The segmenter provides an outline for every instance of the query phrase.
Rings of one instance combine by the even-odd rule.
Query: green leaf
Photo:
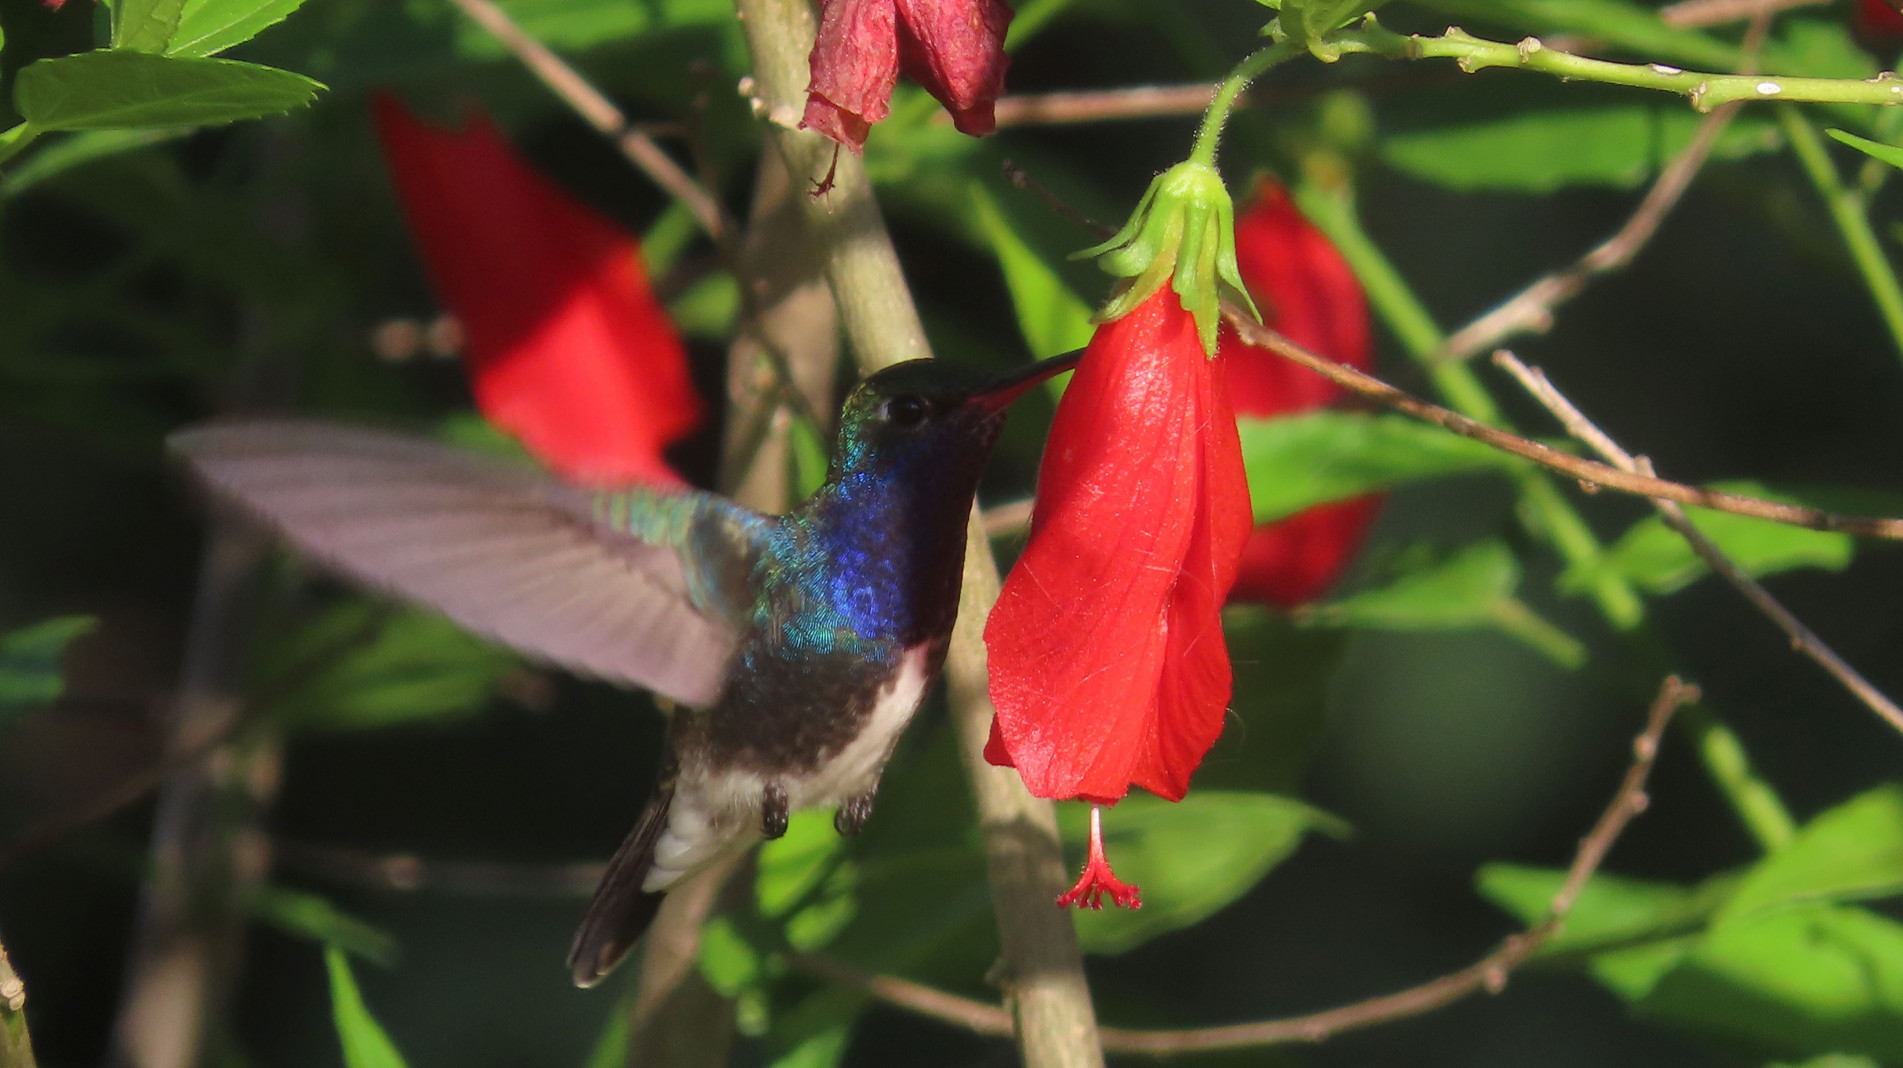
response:
[[[170,57],[123,51],[97,51],[37,61],[20,71],[15,84],[15,105],[22,116],[35,127],[44,130],[78,130],[135,127],[213,125],[277,114],[308,104],[324,86],[304,76],[276,68],[219,59]]]
[[[487,705],[501,680],[518,665],[513,655],[487,643],[434,614],[355,599],[339,604],[263,652],[259,659],[257,692],[280,695],[264,711],[285,729],[328,731],[371,729],[473,714]]]
[[[161,53],[179,24],[185,0],[117,0],[112,9],[112,48],[143,53]]]
[[[854,892],[858,879],[856,866],[845,859],[845,840],[833,829],[831,812],[811,810],[793,815],[786,834],[765,844],[759,854],[755,887],[759,914],[784,921],[784,937],[793,948],[806,953],[829,943],[857,915],[857,901]]]
[[[721,342],[730,336],[740,308],[740,292],[732,274],[721,270],[702,278],[669,304],[668,313],[682,334],[692,338]]]
[[[365,1006],[343,950],[335,946],[326,947],[325,958],[329,976],[335,1026],[342,1048],[345,1068],[406,1068],[405,1061],[387,1035]]]
[[[1903,925],[1859,908],[1815,903],[1717,924],[1635,1007],[1643,1015],[1735,1042],[1742,1041],[1776,1052],[1801,1056],[1827,1051],[1867,1054],[1889,1063],[1903,1058]]]
[[[975,181],[971,186],[974,215],[1002,269],[1021,332],[1032,355],[1040,359],[1075,350],[1088,344],[1093,332],[1090,307],[1067,286],[1055,269],[1013,230],[988,192]]]
[[[175,140],[189,133],[190,129],[170,128],[135,128],[85,131],[73,133],[35,152],[29,159],[0,178],[0,199],[13,197],[68,170],[115,155]]]
[[[301,6],[304,0],[185,0],[177,26],[163,48],[167,55],[194,57],[210,56],[251,39],[264,30],[282,21]]]
[[[1588,953],[1597,947],[1617,947],[1590,954],[1590,971],[1601,983],[1628,1001],[1643,997],[1692,950],[1692,936],[1701,930],[1732,881],[1699,888],[1598,874],[1582,890],[1559,933],[1540,950],[1543,957]],[[1476,884],[1480,895],[1530,925],[1545,918],[1565,879],[1565,871],[1489,863],[1478,870]]]
[[[1903,892],[1903,785],[1891,784],[1873,789],[1812,819],[1794,839],[1755,866],[1718,918],[1720,922],[1735,921],[1770,907],[1820,900],[1839,901],[1890,896]]]
[[[97,617],[80,615],[53,618],[0,636],[0,723],[8,722],[32,706],[50,703],[60,697],[64,689],[61,661],[65,649],[71,641],[96,629]]]
[[[1350,831],[1341,820],[1290,798],[1268,794],[1197,790],[1177,804],[1145,794],[1128,797],[1103,813],[1106,853],[1119,878],[1142,888],[1142,909],[1079,910],[1075,916],[1079,939],[1088,953],[1122,954],[1158,936],[1196,924],[1243,895],[1292,852],[1310,830],[1344,838]],[[1060,805],[1060,828],[1067,842],[1082,842],[1088,831],[1088,805]]]
[[[1490,539],[1467,547],[1441,561],[1406,571],[1387,586],[1364,591],[1308,609],[1304,620],[1315,624],[1399,631],[1423,631],[1492,628],[1525,643],[1563,668],[1574,669],[1585,662],[1587,651],[1577,640],[1533,612],[1512,594],[1521,580],[1520,565],[1506,544]]]
[[[1685,509],[1694,526],[1753,578],[1791,569],[1811,567],[1841,572],[1850,562],[1857,546],[1848,534],[1805,529],[1785,524],[1693,507]],[[1600,564],[1654,594],[1673,593],[1708,573],[1709,569],[1684,539],[1654,514],[1636,524],[1601,556]],[[1773,492],[1754,482],[1735,481],[1712,484],[1714,489],[1789,503],[1801,503],[1789,496]],[[1569,591],[1585,590],[1592,582],[1591,574],[1573,568],[1560,577],[1560,588]]]
[[[1380,144],[1384,161],[1404,173],[1458,191],[1486,190],[1543,194],[1573,184],[1635,188],[1688,144],[1702,118],[1686,111],[1637,105],[1611,107],[1523,110],[1492,120],[1387,135]],[[1714,158],[1734,159],[1778,149],[1783,141],[1774,121],[1748,118],[1733,119],[1713,149]]]
[[[769,1068],[834,1068],[843,1057],[851,1031],[850,1024],[846,1023],[829,1028],[806,1038],[787,1052],[775,1058]]]
[[[1875,1060],[1864,1056],[1836,1053],[1828,1053],[1806,1060],[1800,1064],[1790,1063],[1771,1064],[1768,1068],[1882,1068]]]
[[[736,997],[744,990],[758,986],[766,977],[766,961],[758,949],[743,935],[730,917],[721,916],[709,921],[703,926],[697,963],[702,976],[715,990],[728,997]]]
[[[1831,128],[1825,131],[1828,135],[1839,142],[1850,146],[1892,167],[1903,168],[1903,148],[1878,143],[1849,133],[1840,129]]]
[[[256,918],[288,934],[344,950],[386,967],[394,964],[398,954],[397,942],[388,933],[365,921],[337,909],[333,903],[319,895],[278,886],[266,886],[257,891],[250,904]]]
[[[1256,523],[1270,522],[1321,503],[1354,497],[1409,482],[1487,471],[1511,470],[1524,465],[1522,461],[1478,442],[1401,416],[1325,410],[1267,419],[1237,419]]]

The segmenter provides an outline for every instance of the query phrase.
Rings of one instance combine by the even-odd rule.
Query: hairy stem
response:
[[[1201,123],[1190,159],[1214,168],[1222,131],[1239,96],[1253,80],[1274,66],[1299,53],[1299,48],[1289,41],[1282,41],[1256,51],[1237,64],[1219,85]]]

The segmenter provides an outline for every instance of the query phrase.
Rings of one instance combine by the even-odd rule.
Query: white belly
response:
[[[649,892],[665,890],[728,850],[745,847],[761,836],[762,801],[769,779],[751,769],[683,769],[675,791],[667,827],[655,849],[654,862],[642,886]],[[894,680],[880,692],[859,735],[812,773],[785,777],[776,781],[786,792],[789,810],[837,806],[872,789],[903,731],[921,703],[928,684],[928,649],[921,645],[905,652]]]

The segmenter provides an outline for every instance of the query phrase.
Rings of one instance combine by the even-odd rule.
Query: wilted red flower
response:
[[[1302,216],[1282,189],[1270,181],[1262,183],[1254,204],[1236,218],[1235,241],[1240,274],[1268,325],[1302,347],[1362,370],[1371,369],[1371,334],[1365,296],[1349,265],[1323,234]],[[1373,495],[1319,506],[1256,528],[1247,541],[1230,601],[1267,602],[1287,607],[1313,600],[1328,589],[1350,562],[1380,506],[1380,497]],[[1337,402],[1345,392],[1320,374],[1244,343],[1224,324],[1218,344],[1237,414],[1262,417],[1309,411]]]
[[[1903,13],[1894,5],[1883,0],[1859,0],[1856,15],[1856,29],[1860,37],[1877,46],[1893,46],[1898,39],[1903,37]]]
[[[702,412],[688,375],[685,350],[648,285],[636,240],[610,221],[565,194],[518,159],[487,117],[473,116],[462,133],[424,125],[388,96],[377,98],[375,112],[382,146],[417,245],[438,295],[464,328],[466,357],[476,403],[489,420],[519,437],[530,452],[570,479],[598,485],[680,482],[661,456],[664,447],[694,429]]]
[[[1012,13],[1004,0],[821,0],[820,26],[810,60],[809,96],[802,124],[857,152],[862,151],[870,126],[888,116],[890,95],[901,70],[942,102],[961,132],[980,137],[995,130],[993,106],[1001,91],[1008,61],[1002,47]]]
[[[1219,614],[1251,523],[1246,481],[1222,363],[1206,357],[1195,321],[1169,289],[1163,287],[1126,316],[1098,328],[1058,408],[1041,469],[1029,543],[1007,580],[986,627],[991,695],[998,711],[985,755],[993,763],[1015,767],[1036,796],[1114,802],[1136,784],[1173,801],[1185,796],[1191,775],[1221,730],[1232,680]]]

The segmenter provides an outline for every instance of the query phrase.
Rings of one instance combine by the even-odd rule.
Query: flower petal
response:
[[[823,0],[816,42],[809,59],[810,71],[809,95],[801,127],[810,128],[860,153],[871,125],[889,115],[889,102],[899,70],[898,41],[894,0]]]
[[[1003,45],[1013,12],[1003,0],[896,0],[899,17],[899,54],[902,71],[925,88],[947,109],[959,131],[978,137],[995,130],[994,105],[1002,90],[1008,61]]]
[[[1201,434],[1202,503],[1167,610],[1168,643],[1157,688],[1155,726],[1131,775],[1135,783],[1169,800],[1180,800],[1187,792],[1191,776],[1223,729],[1231,692],[1232,674],[1219,613],[1238,572],[1239,557],[1251,531],[1252,515],[1238,435],[1221,362],[1201,360],[1199,391],[1205,427]]]
[[[1060,404],[1044,458],[1030,543],[1009,576],[986,628],[996,720],[988,756],[1014,764],[1033,794],[1109,801],[1123,796],[1156,728],[1158,682],[1172,637],[1165,616],[1197,524],[1206,474],[1201,436],[1206,431],[1197,378],[1210,374],[1193,319],[1164,289],[1129,315],[1099,328]]]
[[[476,402],[488,419],[518,436],[533,454],[568,477],[591,484],[678,483],[661,450],[697,426],[701,410],[688,374],[685,350],[649,288],[635,240],[602,216],[573,200],[525,165],[486,118],[475,117],[461,133],[423,125],[389,97],[379,97],[374,108],[384,152],[431,282],[464,329],[467,360]]]

